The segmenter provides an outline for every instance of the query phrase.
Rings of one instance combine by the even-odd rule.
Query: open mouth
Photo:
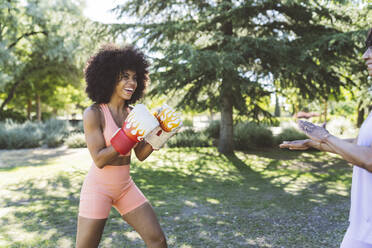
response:
[[[128,94],[133,94],[134,93],[134,89],[130,88],[124,88],[124,91]]]

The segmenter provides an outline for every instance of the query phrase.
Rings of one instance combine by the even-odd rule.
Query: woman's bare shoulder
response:
[[[83,118],[84,122],[92,124],[94,123],[97,124],[97,123],[100,124],[101,122],[101,112],[100,108],[98,104],[94,104],[88,107],[84,110]]]

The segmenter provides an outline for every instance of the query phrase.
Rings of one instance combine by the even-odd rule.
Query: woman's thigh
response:
[[[76,241],[76,248],[89,248],[98,247],[104,229],[105,223],[107,219],[91,219],[80,216],[78,218],[77,234]]]
[[[145,202],[145,203],[128,213],[122,216],[124,220],[136,230],[145,242],[147,244],[150,242],[159,242],[166,243],[164,234],[160,226],[159,222],[153,209],[149,202]]]

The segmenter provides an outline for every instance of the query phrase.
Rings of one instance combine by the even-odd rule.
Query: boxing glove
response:
[[[158,121],[143,104],[137,104],[132,110],[127,117],[122,127],[117,130],[112,137],[110,141],[111,144],[117,152],[123,155],[127,154],[134,146],[137,143],[143,140],[143,138],[147,135],[153,130],[160,126]]]
[[[160,125],[154,129],[144,138],[146,142],[150,144],[154,150],[158,150],[174,135],[175,135],[182,125],[182,120],[179,113],[167,105],[165,103],[161,108],[153,113],[159,122]]]

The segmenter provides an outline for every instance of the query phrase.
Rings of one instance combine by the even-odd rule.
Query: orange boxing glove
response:
[[[157,111],[153,112],[154,116],[156,117],[159,122],[160,126],[156,128],[145,137],[145,141],[148,143],[156,150],[160,149],[173,135],[177,133],[177,132],[182,126],[182,121],[180,113],[177,112],[166,104],[165,104]]]

